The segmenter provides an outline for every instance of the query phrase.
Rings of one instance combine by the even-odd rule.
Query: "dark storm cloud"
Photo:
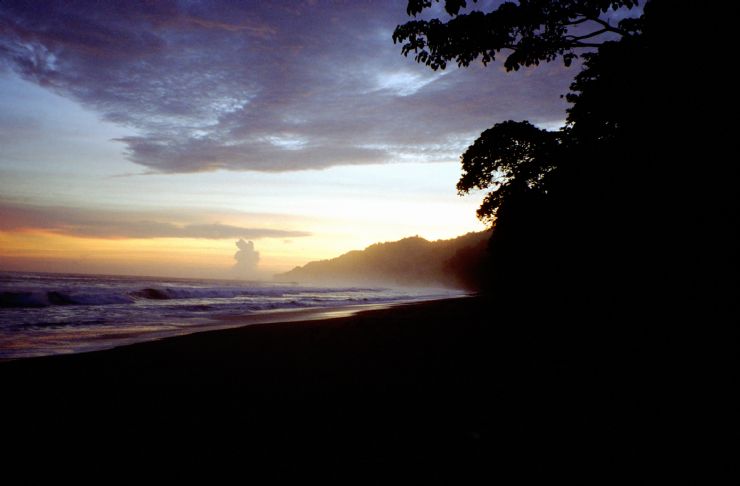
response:
[[[21,76],[93,108],[107,119],[130,127],[135,134],[121,139],[130,160],[160,172],[193,172],[219,169],[236,170],[282,171],[321,168],[334,165],[391,162],[420,156],[427,160],[455,160],[461,151],[479,132],[504,119],[526,119],[546,125],[563,120],[565,105],[559,95],[565,93],[574,72],[555,63],[512,74],[503,73],[498,64],[436,73],[403,57],[390,38],[395,25],[406,21],[405,2],[180,2],[174,1],[144,2],[4,2],[0,5],[0,59]]]
[[[0,200],[0,231],[41,230],[77,237],[108,238],[112,239],[123,238],[183,238],[216,239],[247,238],[251,239],[296,237],[309,236],[308,232],[283,230],[264,228],[249,228],[217,223],[167,222],[155,220],[163,215],[70,208],[26,205]]]

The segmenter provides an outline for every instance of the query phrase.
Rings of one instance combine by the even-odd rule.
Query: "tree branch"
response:
[[[578,41],[590,38],[595,37],[602,34],[607,32],[611,32],[611,30],[604,28],[597,31],[581,36],[566,36],[566,39],[570,41]]]
[[[593,19],[586,17],[582,17],[584,18],[581,18],[572,22],[567,22],[563,24],[567,26],[578,25],[585,22],[590,21]]]
[[[630,34],[623,30],[613,26],[606,21],[603,20],[598,17],[589,17],[588,19],[598,23],[603,26],[605,30],[618,34],[622,36],[627,36]]]
[[[588,48],[597,48],[601,47],[602,44],[596,43],[591,43],[575,42],[569,45],[573,47]]]

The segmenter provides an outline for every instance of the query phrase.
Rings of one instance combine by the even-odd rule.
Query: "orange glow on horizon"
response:
[[[374,243],[398,240],[405,237],[417,235],[431,240],[453,238],[469,231],[483,230],[473,218],[460,218],[443,204],[435,205],[417,203],[407,206],[380,199],[371,201],[360,200],[343,206],[314,199],[316,213],[325,213],[326,217],[313,217],[308,215],[286,216],[284,221],[274,214],[259,221],[241,219],[237,217],[220,219],[225,223],[243,227],[267,227],[305,231],[311,236],[254,239],[255,248],[260,254],[258,268],[259,278],[269,279],[274,275],[315,260],[331,259],[352,250],[361,250]],[[16,270],[188,277],[236,278],[233,271],[236,238],[222,239],[175,238],[112,238],[73,236],[41,229],[0,231],[0,270]],[[394,221],[388,221],[386,214],[394,214]],[[443,219],[449,221],[444,226],[438,223]]]
[[[184,238],[117,239],[75,237],[41,230],[25,230],[21,231],[0,231],[0,270],[17,270],[83,273],[103,273],[160,276],[234,278],[231,269],[235,263],[234,256],[237,250],[234,239],[216,240]],[[259,278],[271,278],[274,274],[286,271],[312,260],[331,258],[352,249],[338,248],[332,238],[305,237],[284,239],[260,239],[255,241],[256,248],[260,253]]]

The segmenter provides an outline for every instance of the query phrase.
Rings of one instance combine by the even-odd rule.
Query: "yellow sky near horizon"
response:
[[[234,238],[215,239],[195,238],[114,238],[84,237],[37,229],[19,229],[10,231],[0,231],[0,270],[14,270],[210,278],[241,278],[233,270],[236,247]],[[251,278],[270,279],[274,275],[315,260],[332,258],[352,250],[360,250],[374,243],[399,239],[404,237],[418,235],[432,240],[452,238],[470,231],[478,231],[484,228],[473,218],[457,217],[457,223],[439,224],[443,220],[455,221],[455,214],[445,215],[445,211],[454,211],[442,205],[436,208],[429,202],[428,212],[412,219],[416,206],[396,207],[395,215],[400,217],[389,222],[380,217],[373,218],[371,212],[359,221],[346,217],[346,208],[338,208],[334,219],[304,217],[301,228],[309,232],[310,236],[254,239],[255,249],[261,253],[257,271]],[[383,208],[380,213],[388,215],[391,208]],[[411,222],[407,224],[398,223],[405,218]],[[240,223],[237,218],[228,223]]]

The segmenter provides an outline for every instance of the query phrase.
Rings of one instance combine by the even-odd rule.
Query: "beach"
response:
[[[629,397],[620,396],[601,360],[586,364],[543,335],[534,340],[529,327],[491,316],[492,301],[474,297],[407,304],[331,319],[264,324],[192,334],[88,353],[0,362],[4,417],[13,417],[8,437],[34,442],[36,448],[82,436],[87,447],[117,447],[132,439],[141,450],[158,454],[179,451],[204,457],[216,451],[242,454],[257,446],[260,464],[267,460],[280,471],[297,460],[307,460],[320,470],[337,461],[377,472],[400,466],[418,478],[477,477],[517,470],[525,477],[552,474],[554,469],[567,470],[585,461],[618,462],[625,458],[603,453],[604,438],[628,433],[618,427],[632,416]],[[543,353],[544,347],[555,347],[557,352]]]

